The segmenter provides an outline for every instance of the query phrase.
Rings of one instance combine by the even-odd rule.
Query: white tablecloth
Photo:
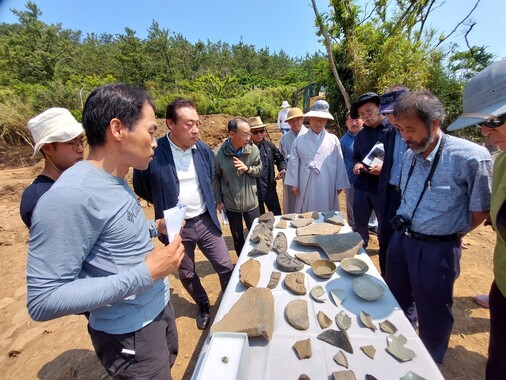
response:
[[[286,274],[278,269],[275,262],[277,254],[273,251],[266,255],[258,255],[252,256],[261,263],[261,277],[257,287],[267,287],[272,270],[281,271],[281,278],[277,287],[273,290],[275,314],[274,330],[271,342],[260,337],[249,338],[249,359],[246,378],[251,380],[266,379],[297,379],[303,372],[313,380],[328,379],[332,372],[347,370],[333,361],[333,357],[340,349],[316,338],[322,331],[315,316],[321,310],[335,322],[335,316],[343,309],[352,319],[352,325],[348,332],[354,353],[350,354],[343,351],[348,360],[349,369],[353,370],[358,379],[364,379],[366,374],[370,374],[379,379],[399,379],[411,370],[426,379],[443,379],[440,372],[367,254],[362,248],[358,257],[369,265],[368,275],[375,277],[386,289],[383,297],[373,302],[368,302],[358,297],[352,289],[352,281],[355,277],[343,271],[339,266],[333,276],[327,281],[315,276],[310,266],[305,265],[302,271],[306,274],[306,288],[308,292],[305,296],[294,295],[284,286],[283,281]],[[254,246],[249,237],[239,258],[216,315],[214,322],[220,321],[240,297],[246,289],[239,281],[239,266],[252,257],[246,255]],[[379,323],[387,319],[400,330],[394,335],[403,334],[408,340],[406,347],[414,351],[417,356],[411,361],[401,363],[386,351],[388,334],[379,330]],[[299,331],[289,325],[284,316],[284,311],[287,304],[294,299],[307,299],[310,324],[309,330]],[[296,236],[294,227],[273,230],[273,238],[279,232],[284,232],[289,242],[288,252],[293,255],[298,252],[320,251],[322,259],[328,257],[316,247],[303,247],[291,241]],[[293,348],[294,342],[311,338],[312,358],[299,360]],[[319,284],[327,290],[327,301],[323,303],[316,302],[309,295],[310,289]],[[337,307],[330,298],[329,289],[338,287],[344,290],[347,296],[341,306]],[[364,327],[358,317],[361,310],[371,315],[378,330],[374,331]],[[198,373],[206,354],[210,340],[208,336],[200,354],[194,374]],[[373,360],[367,357],[359,347],[373,345],[377,351]],[[338,326],[333,322],[329,329],[339,330]],[[350,228],[346,226],[340,232],[351,232]],[[279,215],[275,223],[279,221]]]

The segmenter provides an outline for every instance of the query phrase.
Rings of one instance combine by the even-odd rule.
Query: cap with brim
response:
[[[78,123],[69,111],[64,108],[51,108],[29,120],[28,126],[35,144],[33,154],[31,158],[36,159],[42,156],[40,150],[44,144],[56,142],[67,142],[72,140],[84,133],[81,123]]]
[[[281,108],[288,108],[292,106],[287,102],[287,101],[283,101],[280,107]]]
[[[406,89],[399,89],[401,90],[390,92],[391,93],[382,94],[380,97],[380,105],[379,109],[378,114],[388,114],[393,113],[394,105],[398,98],[409,91]]]
[[[502,60],[492,64],[477,74],[469,81],[464,90],[463,97],[463,114],[448,127],[448,131],[453,131],[477,124],[487,120],[492,116],[500,116],[506,113],[506,60]]]
[[[286,120],[287,121],[297,118],[302,117],[304,117],[304,115],[301,109],[296,107],[292,108],[288,111],[288,112]]]
[[[259,116],[255,116],[257,117],[252,117],[248,119],[248,123],[250,127],[250,129],[255,129],[262,128],[266,126],[266,124],[264,124]]]
[[[334,117],[330,114],[329,109],[329,105],[327,101],[323,100],[319,99],[321,100],[316,100],[310,110],[310,111],[305,114],[304,113],[304,117],[313,117],[334,120]]]
[[[380,98],[376,93],[370,92],[368,92],[361,95],[356,102],[351,105],[350,112],[352,119],[358,119],[359,117],[358,112],[358,108],[364,104],[369,102],[373,102],[374,103],[378,106],[380,105]]]

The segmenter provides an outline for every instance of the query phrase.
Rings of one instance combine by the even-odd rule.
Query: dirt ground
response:
[[[41,164],[29,160],[31,148],[15,148],[0,146],[0,257],[2,264],[0,268],[0,379],[108,379],[107,374],[96,358],[86,330],[86,319],[82,316],[70,316],[43,323],[33,322],[28,315],[26,307],[26,286],[25,273],[28,233],[19,216],[19,202],[22,191],[41,170]],[[481,226],[463,239],[468,249],[463,250],[460,278],[456,281],[454,311],[455,323],[449,348],[442,367],[442,373],[446,379],[483,379],[487,354],[489,325],[489,311],[476,305],[472,298],[475,294],[487,293],[492,280],[492,256],[495,238],[490,228]],[[172,301],[175,307],[179,335],[180,349],[177,361],[172,370],[174,379],[190,379],[201,347],[209,331],[198,331],[194,319],[197,309],[177,278],[171,275]],[[197,252],[197,270],[208,293],[212,307],[211,311],[213,318],[220,303],[220,288],[218,278],[205,258]],[[214,147],[226,136],[227,115],[202,116],[201,139]],[[233,263],[236,259],[229,230],[225,225],[224,234]],[[368,252],[377,266],[377,240],[373,235]],[[277,144],[280,134],[273,125],[268,130],[271,139]],[[143,204],[147,218],[153,217],[153,207]],[[340,199],[341,208],[344,212],[344,199]],[[161,120],[161,134],[166,130]]]

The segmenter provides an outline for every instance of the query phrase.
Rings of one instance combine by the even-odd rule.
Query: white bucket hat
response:
[[[33,154],[31,158],[35,159],[41,157],[40,149],[45,144],[55,142],[67,142],[73,140],[84,132],[81,123],[78,123],[76,120],[68,110],[64,108],[51,108],[29,120],[28,126],[35,144]]]
[[[463,114],[448,127],[448,131],[453,131],[467,127],[484,121],[493,116],[500,116],[506,113],[506,60],[501,60],[492,64],[477,74],[469,81],[464,90],[463,97]]]
[[[287,102],[289,101],[284,100],[281,105],[280,108],[289,108],[292,106]]]
[[[306,117],[314,117],[326,119],[334,120],[334,117],[330,114],[329,109],[329,103],[324,100],[320,99],[315,101],[309,112],[308,112],[303,116]]]

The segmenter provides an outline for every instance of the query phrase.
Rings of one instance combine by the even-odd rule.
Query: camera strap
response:
[[[420,195],[416,205],[411,215],[411,221],[417,209],[426,190],[429,186],[429,184],[432,178],[439,161],[446,139],[446,135],[442,134],[441,138],[441,142],[438,149],[436,153],[429,173],[425,181],[423,189]],[[403,198],[408,186],[410,179],[412,175],[417,161],[416,156],[413,156],[412,162],[408,174],[408,176],[402,197]]]

